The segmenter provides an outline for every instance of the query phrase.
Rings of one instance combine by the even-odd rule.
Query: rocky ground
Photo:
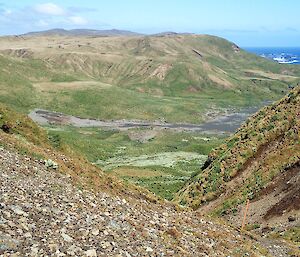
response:
[[[0,148],[0,256],[7,256],[158,256],[259,256],[257,242],[239,234],[239,232],[221,224],[207,220],[193,212],[176,211],[174,206],[166,204],[151,204],[143,200],[125,199],[102,192],[94,193],[79,188],[72,183],[71,177],[61,174],[57,171],[47,169],[43,162],[18,154],[13,151]]]
[[[51,124],[60,125],[70,125],[76,127],[95,127],[122,131],[134,128],[150,129],[152,130],[145,135],[143,135],[140,141],[143,142],[155,137],[155,133],[152,129],[161,130],[170,130],[179,132],[183,131],[220,134],[229,134],[235,132],[247,118],[258,110],[258,106],[245,108],[239,111],[237,110],[230,110],[230,111],[223,109],[224,113],[220,112],[214,118],[212,114],[208,114],[207,121],[202,124],[182,123],[171,123],[159,121],[131,120],[124,119],[120,120],[102,120],[83,118],[73,116],[41,109],[36,109],[30,112],[28,116],[34,121],[41,125],[47,125]],[[131,135],[134,139],[137,135]],[[267,102],[263,104],[269,103]]]

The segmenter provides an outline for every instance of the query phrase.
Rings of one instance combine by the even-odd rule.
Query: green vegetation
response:
[[[15,134],[19,139],[20,140],[27,141],[34,144],[44,146],[42,145],[47,145],[48,143],[47,137],[45,131],[39,127],[29,118],[28,117],[21,114],[17,113],[9,108],[2,104],[0,104],[0,128],[5,125],[8,128],[6,132]]]
[[[264,100],[277,99],[287,91],[288,86],[298,84],[300,73],[300,67],[278,64],[245,52],[241,50],[237,51],[232,43],[220,38],[209,36],[154,37],[106,38],[104,45],[101,38],[81,38],[82,44],[88,46],[79,49],[75,39],[54,38],[53,45],[57,44],[57,50],[55,47],[49,50],[47,40],[39,42],[40,53],[35,56],[36,41],[29,39],[23,42],[15,42],[19,49],[23,48],[29,52],[28,57],[20,58],[17,50],[7,49],[6,38],[2,38],[3,46],[0,62],[0,101],[17,110],[26,113],[35,108],[42,108],[90,118],[115,119],[165,120],[171,122],[187,122],[198,123],[204,120],[208,111],[223,111],[228,108],[256,105]],[[69,46],[66,48],[58,47],[64,44]],[[201,52],[201,57],[193,51]],[[93,48],[88,47],[93,44]]]
[[[192,178],[178,194],[176,198],[178,202],[187,204],[195,208],[206,202],[214,200],[224,192],[227,191],[227,198],[222,200],[218,199],[220,202],[217,208],[214,208],[214,213],[221,215],[234,211],[236,207],[247,199],[251,200],[259,196],[262,189],[277,175],[293,167],[299,163],[300,155],[299,119],[295,118],[298,115],[300,102],[300,86],[292,91],[284,98],[280,101],[270,106],[263,109],[251,118],[230,138],[226,142],[209,154],[210,163],[207,168]],[[236,183],[232,182],[236,177]]]
[[[112,177],[105,174],[98,168],[93,165],[83,156],[69,147],[60,140],[58,145],[57,137],[47,137],[47,131],[40,127],[25,115],[17,112],[2,104],[0,104],[0,146],[6,149],[18,152],[26,158],[30,157],[30,161],[35,162],[49,160],[45,163],[47,164],[48,162],[49,168],[56,169],[59,167],[59,172],[66,174],[72,177],[72,181],[78,188],[98,191],[102,190],[119,195],[125,192],[127,196],[130,195],[135,198],[140,199],[141,197],[152,202],[157,202],[158,198],[153,194],[146,190],[140,187],[137,187],[131,184],[125,186],[124,183],[115,177]],[[60,149],[55,149],[50,145],[54,142]],[[8,125],[10,129],[9,130],[3,129],[2,125]]]
[[[220,136],[155,129],[106,130],[95,128],[78,128],[66,126],[47,126],[45,131],[19,112],[27,115],[33,108],[46,109],[82,117],[112,120],[124,119],[154,120],[172,123],[198,123],[225,112],[247,106],[257,106],[264,101],[278,99],[293,86],[300,85],[300,66],[281,65],[247,53],[225,40],[212,36],[181,35],[166,37],[82,38],[80,50],[74,38],[53,38],[51,50],[47,40],[40,42],[38,53],[32,52],[37,47],[31,39],[15,42],[16,48],[28,51],[28,55],[18,57],[18,50],[8,49],[7,39],[3,38],[0,45],[0,127],[4,126],[0,132],[0,146],[16,148],[23,155],[46,160],[46,166],[70,175],[79,188],[108,191],[117,195],[128,195],[157,202],[158,198],[142,187],[161,197],[196,209],[206,203],[206,212],[218,216],[236,218],[240,217],[245,201],[250,200],[260,212],[260,220],[286,215],[298,205],[299,185],[293,179],[300,166],[300,126],[299,122],[300,88],[296,88],[280,101],[263,109],[251,118],[229,139]],[[293,226],[278,236],[299,245],[299,228]],[[260,222],[255,219],[255,213],[251,213],[251,223],[244,228],[249,230],[264,229]],[[234,254],[243,255],[243,249],[237,248]],[[268,199],[269,193],[277,190],[276,195]],[[170,235],[176,235],[175,231],[169,230]],[[285,223],[290,221],[285,217]]]
[[[291,242],[299,246],[300,246],[300,228],[296,226],[297,227],[288,228],[286,231],[278,233],[277,231],[270,233],[269,237],[272,238],[282,238]]]
[[[229,109],[256,105],[262,101],[278,99],[287,91],[290,85],[296,85],[300,80],[300,67],[278,64],[245,52],[226,40],[216,37],[200,35],[183,35],[166,37],[81,38],[82,47],[78,48],[77,38],[51,38],[52,46],[50,50],[47,40],[38,42],[38,46],[39,52],[35,52],[37,41],[30,38],[23,41],[10,42],[11,38],[2,38],[0,61],[0,101],[20,112],[26,113],[35,108],[42,108],[83,117],[105,119],[132,119],[198,123],[206,119],[208,114],[216,115]],[[214,139],[209,142],[193,139],[200,135],[179,133],[160,133],[150,141],[143,144],[130,138],[126,132],[103,131],[84,129],[63,128],[59,131],[50,131],[49,138],[55,148],[60,148],[67,144],[86,157],[89,161],[96,163],[109,172],[135,182],[161,194],[166,187],[170,188],[166,197],[170,199],[175,191],[185,182],[188,177],[197,173],[204,159],[202,155],[207,155],[211,149],[220,143],[220,139]],[[221,184],[230,180],[247,159],[255,152],[252,148],[241,149],[237,165],[225,170],[221,163],[213,162],[209,183],[205,194],[210,198],[216,196],[215,192],[222,191]],[[277,129],[276,124],[282,117],[275,115],[269,125],[251,133],[256,133],[258,141],[263,145],[265,135]],[[128,173],[124,166],[134,169],[147,169],[152,175],[146,178],[123,175]],[[146,167],[139,167],[137,162],[149,162],[149,158],[170,160],[179,159],[170,167],[154,161]],[[231,141],[217,152],[225,160],[229,157],[228,152],[236,145],[235,141]],[[256,193],[267,179],[262,177],[259,184],[254,191],[244,189],[243,197]],[[186,153],[199,154],[194,158],[184,158]],[[107,168],[108,161],[116,162],[111,169]],[[258,184],[254,177],[249,183]],[[17,49],[6,48],[15,44]],[[23,49],[21,58],[18,49]],[[174,157],[174,152],[183,154]],[[159,180],[164,181],[160,187]]]
[[[283,234],[283,237],[284,239],[292,241],[298,244],[299,246],[300,244],[300,228],[298,227],[294,227],[296,228],[292,228],[287,231]]]
[[[177,192],[190,177],[194,173],[198,171],[206,159],[207,154],[215,147],[221,143],[224,139],[213,136],[200,135],[196,133],[173,132],[167,131],[156,131],[155,137],[144,143],[138,142],[131,134],[139,135],[141,133],[147,133],[148,130],[139,129],[121,132],[115,131],[109,131],[93,128],[53,127],[48,127],[48,134],[53,146],[59,148],[66,144],[68,145],[78,153],[84,155],[90,162],[95,163],[107,173],[123,178],[125,180],[147,188],[151,191],[159,195],[168,199],[172,199],[175,192]]]

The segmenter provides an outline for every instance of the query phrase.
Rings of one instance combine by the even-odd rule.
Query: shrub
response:
[[[45,164],[46,168],[49,168],[47,169],[51,168],[57,170],[59,168],[58,164],[50,159],[46,160],[45,159]]]

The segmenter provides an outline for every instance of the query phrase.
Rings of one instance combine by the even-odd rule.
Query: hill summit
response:
[[[21,36],[76,36],[126,36],[134,36],[141,35],[141,34],[125,30],[112,29],[110,30],[104,30],[84,29],[74,29],[70,30],[60,29],[59,28],[55,29],[47,30],[43,31],[29,32]]]
[[[153,36],[138,35],[132,36],[115,36],[109,37],[61,35],[68,32],[54,29],[49,35],[18,37],[0,37],[0,100],[12,107],[28,112],[35,108],[51,110],[83,117],[106,119],[164,120],[174,122],[200,123],[208,118],[209,113],[223,112],[229,109],[257,105],[266,100],[278,99],[300,80],[300,67],[276,63],[246,52],[235,44],[219,37],[207,35],[179,34],[169,33]]]

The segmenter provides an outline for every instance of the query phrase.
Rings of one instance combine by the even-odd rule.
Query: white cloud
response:
[[[72,16],[68,18],[71,23],[75,25],[84,25],[88,24],[88,21],[84,18],[80,16]]]
[[[38,12],[42,14],[57,16],[60,16],[65,15],[65,10],[59,6],[55,4],[51,3],[46,3],[44,4],[40,4],[36,5],[34,9]]]
[[[40,27],[45,27],[49,25],[50,24],[46,21],[44,20],[40,20],[35,24]]]

